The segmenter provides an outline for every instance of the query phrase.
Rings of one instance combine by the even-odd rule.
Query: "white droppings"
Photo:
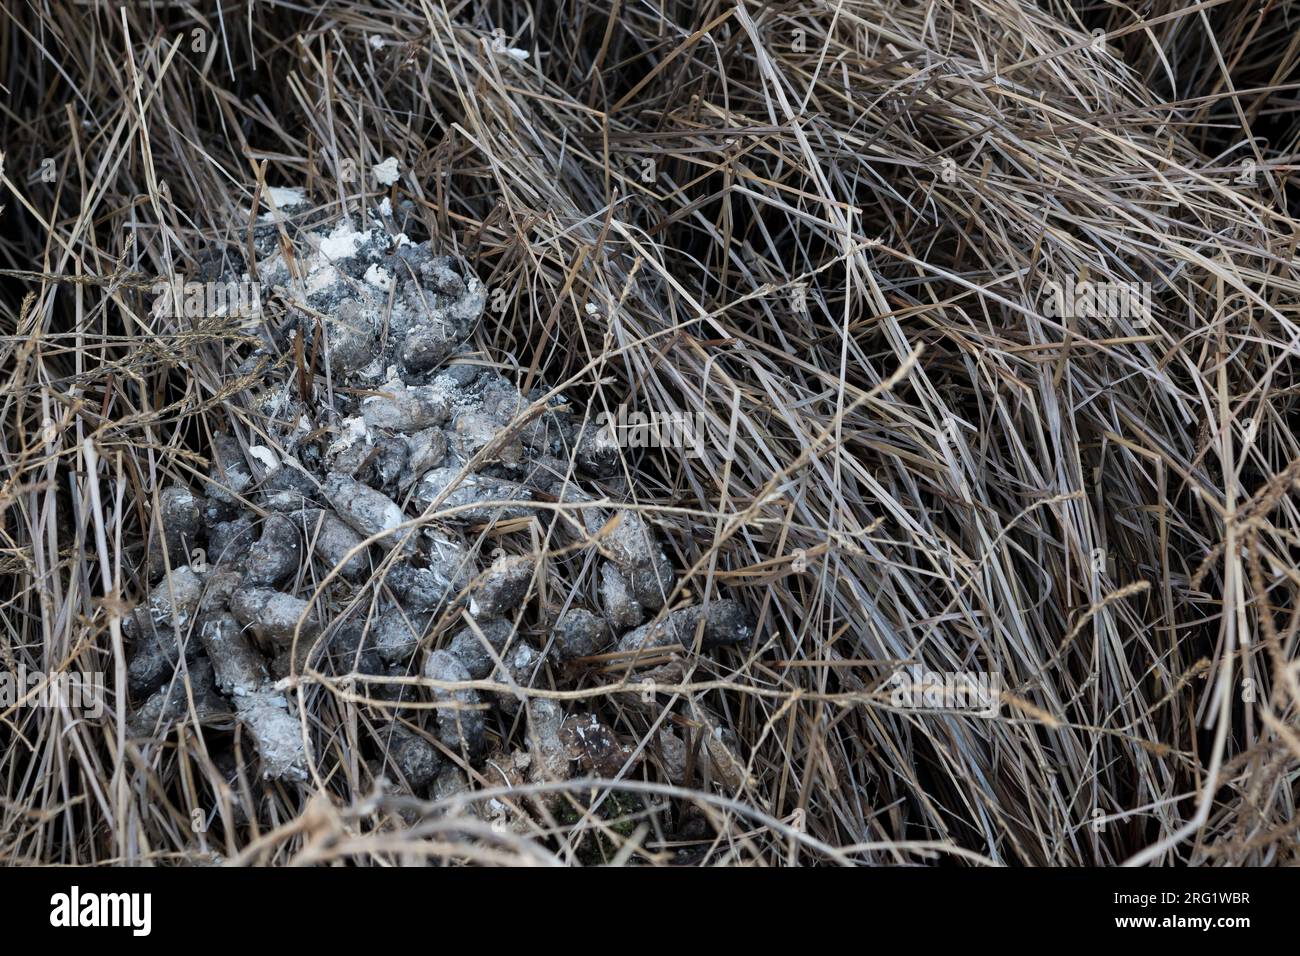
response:
[[[336,440],[329,445],[328,454],[333,455],[339,454],[347,450],[360,441],[370,442],[369,431],[362,416],[353,416],[343,420],[342,427]]]
[[[403,524],[406,520],[405,515],[395,503],[388,503],[383,508],[381,518],[380,516],[382,530],[391,530],[396,528]]]
[[[337,260],[347,258],[356,254],[362,241],[368,237],[368,233],[355,230],[349,221],[344,220],[331,231],[329,235],[319,241],[318,249],[321,255],[330,260]]]
[[[281,466],[279,459],[271,449],[263,445],[252,445],[248,450],[250,455],[263,464],[266,469],[270,472],[277,471]]]
[[[303,187],[286,187],[270,186],[267,191],[274,205],[281,208],[305,204],[307,201]]]
[[[364,276],[365,281],[376,288],[386,290],[390,287],[392,280],[392,275],[385,269],[376,263],[372,263],[367,269]]]
[[[264,190],[261,201],[263,205],[273,205],[275,209],[264,212],[258,217],[258,221],[263,223],[276,221],[282,218],[276,214],[281,210],[306,204],[308,200],[302,187],[288,187],[270,186]]]
[[[372,166],[372,172],[377,182],[386,186],[391,186],[397,181],[399,173],[398,160],[394,157],[390,156],[381,163]]]
[[[516,47],[507,47],[503,36],[499,35],[493,37],[490,43],[490,47],[493,52],[505,55],[521,62],[528,60],[531,54],[528,50]]]

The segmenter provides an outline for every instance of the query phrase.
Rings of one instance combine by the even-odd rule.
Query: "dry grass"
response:
[[[0,249],[0,655],[4,668],[106,672],[110,708],[96,721],[59,707],[0,711],[0,858],[13,863],[321,862],[483,861],[656,863],[1283,864],[1296,862],[1300,477],[1296,153],[1300,11],[1287,2],[1149,2],[1140,21],[1127,7],[1013,0],[933,4],[883,0],[836,3],[371,3],[132,4],[17,1],[0,12],[0,150],[5,152]],[[327,223],[379,199],[366,168],[392,154],[402,161],[394,198],[415,201],[410,233],[467,258],[504,307],[480,323],[477,349],[524,386],[558,386],[581,407],[702,410],[711,426],[702,459],[656,450],[630,455],[624,491],[658,526],[691,595],[731,589],[759,618],[756,644],[671,664],[653,705],[640,702],[639,675],[610,665],[549,693],[590,707],[651,758],[610,781],[551,786],[603,813],[539,814],[508,834],[408,794],[380,794],[363,759],[378,709],[320,670],[305,677],[294,698],[314,747],[315,780],[301,786],[226,783],[202,729],[191,722],[152,742],[125,734],[121,613],[144,593],[137,571],[158,488],[202,477],[213,430],[265,431],[235,370],[248,345],[219,322],[185,328],[150,315],[147,283],[245,246],[254,196],[264,185],[304,185]],[[902,663],[1001,673],[1007,689],[997,718],[898,710],[884,682]],[[1078,279],[1151,283],[1153,322],[1076,323],[1043,315],[1043,284]],[[493,543],[552,554],[537,622],[594,588],[592,562],[524,529]],[[734,752],[735,767],[700,758],[690,789],[664,783],[650,731],[669,721]],[[521,798],[482,775],[478,800]],[[525,744],[522,727],[494,723],[506,749]],[[215,807],[209,832],[192,831],[191,810]],[[530,58],[493,51],[493,28]],[[349,156],[364,175],[339,181]]]

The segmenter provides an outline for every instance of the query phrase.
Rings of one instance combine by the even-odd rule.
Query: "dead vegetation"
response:
[[[0,857],[9,863],[394,862],[717,864],[1294,864],[1300,555],[1296,170],[1299,11],[1287,2],[1151,3],[1142,8],[1015,2],[418,4],[82,4],[20,0],[0,12],[2,216],[0,252],[0,671],[107,675],[104,713],[0,700]],[[545,646],[566,609],[602,607],[601,549],[551,535],[595,508],[623,508],[652,526],[676,572],[667,610],[731,596],[755,622],[751,640],[703,653],[670,641],[688,628],[663,624],[652,646],[535,663],[532,686],[462,675],[444,656],[467,616],[425,621],[412,671],[366,683],[348,666],[287,665],[282,691],[310,759],[301,778],[263,780],[254,741],[199,693],[184,654],[167,674],[176,718],[145,734],[127,676],[132,611],[148,599],[166,487],[207,488],[220,435],[281,453],[288,419],[265,410],[267,384],[287,385],[315,441],[326,445],[335,385],[303,322],[282,336],[294,304],[272,296],[261,331],[221,316],[159,315],[152,293],[160,276],[210,281],[253,260],[259,218],[277,206],[275,187],[301,187],[313,227],[371,220],[385,199],[399,230],[469,264],[486,289],[486,309],[458,360],[492,370],[524,393],[561,394],[581,422],[622,407],[700,415],[700,448],[619,448],[603,477],[564,463],[586,500],[557,496],[469,523],[482,552],[540,564],[514,619],[530,645]],[[996,716],[897,706],[890,678],[908,668],[1000,676]],[[1044,289],[1089,283],[1148,290],[1149,309],[1099,316],[1051,309]],[[330,618],[353,583],[318,556],[298,566],[297,593]],[[405,512],[416,534],[467,508],[447,492]],[[482,714],[486,759],[469,757],[442,725]],[[417,787],[399,773],[430,746],[448,773]],[[390,567],[376,557],[364,586],[378,592]],[[480,462],[502,452],[495,437],[470,449]],[[372,173],[391,156],[399,168],[391,186]]]

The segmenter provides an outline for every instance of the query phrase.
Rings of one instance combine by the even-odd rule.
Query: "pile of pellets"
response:
[[[369,227],[299,228],[291,213],[265,217],[254,233],[253,261],[209,268],[208,278],[257,283],[261,300],[283,308],[262,310],[239,374],[271,368],[227,431],[214,434],[202,487],[161,487],[141,568],[149,591],[124,622],[135,736],[162,741],[173,721],[193,718],[239,730],[244,764],[256,753],[260,775],[274,781],[308,781],[324,742],[303,707],[299,678],[308,671],[346,677],[363,696],[384,703],[383,743],[369,759],[377,773],[419,795],[443,796],[466,788],[466,768],[490,765],[512,780],[551,780],[619,774],[635,748],[587,711],[528,691],[574,686],[590,661],[653,651],[688,655],[752,639],[754,627],[740,603],[723,597],[682,599],[673,562],[640,510],[604,506],[626,467],[611,433],[589,426],[562,397],[537,387],[525,395],[467,344],[484,309],[485,287],[465,265],[399,233],[386,200]],[[508,554],[529,528],[546,547],[591,554],[589,588],[574,589],[547,579],[548,563],[533,553]],[[495,753],[523,719],[525,747]],[[450,686],[488,679],[500,690]],[[297,349],[298,364],[272,361]]]

